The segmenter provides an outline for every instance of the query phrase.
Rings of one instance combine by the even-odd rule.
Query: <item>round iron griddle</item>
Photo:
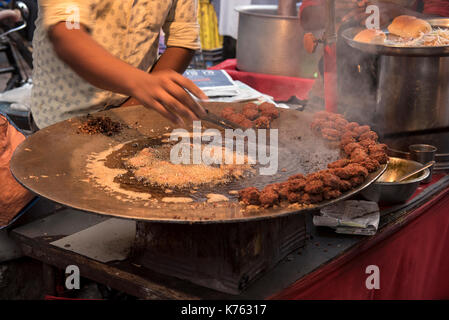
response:
[[[238,203],[237,196],[228,195],[229,190],[237,190],[250,186],[261,188],[270,183],[285,181],[290,176],[297,173],[310,173],[325,168],[326,164],[339,158],[339,151],[326,146],[324,141],[313,136],[309,128],[311,114],[294,110],[281,110],[281,117],[272,123],[274,128],[279,128],[279,160],[278,173],[270,176],[253,175],[247,178],[238,180],[226,185],[200,189],[194,197],[189,190],[180,192],[194,199],[194,203],[181,204],[151,203],[147,200],[127,200],[122,194],[107,192],[89,179],[86,170],[86,165],[89,155],[107,150],[112,146],[135,140],[159,136],[174,129],[170,123],[159,115],[140,106],[136,106],[105,111],[99,113],[128,126],[122,132],[110,137],[100,134],[89,135],[77,133],[81,118],[76,118],[61,122],[39,131],[25,141],[17,148],[11,161],[11,170],[16,179],[28,189],[39,195],[72,208],[94,213],[122,218],[156,222],[183,223],[212,223],[235,222],[273,218],[305,211],[315,210],[350,197],[365,188],[377,179],[385,170],[386,166],[369,175],[364,184],[334,200],[325,202],[299,210],[285,207],[258,210],[254,211],[246,210]],[[220,193],[229,197],[231,201],[212,204],[204,202],[207,193]],[[224,104],[212,103],[206,105],[210,112],[217,114]],[[203,121],[203,131],[207,128],[218,128]],[[238,110],[243,104],[233,104]]]
[[[416,47],[406,47],[399,45],[363,43],[353,40],[356,34],[365,29],[360,27],[354,27],[346,29],[342,32],[342,36],[350,46],[361,51],[377,55],[398,56],[419,56],[423,57],[430,56],[449,56],[449,46]],[[449,18],[438,18],[426,20],[434,27],[449,28]],[[387,37],[390,34],[388,30],[383,30]]]

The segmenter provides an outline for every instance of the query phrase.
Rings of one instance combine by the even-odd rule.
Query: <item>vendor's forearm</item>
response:
[[[99,88],[127,95],[132,95],[133,79],[133,75],[138,75],[139,72],[143,72],[115,57],[107,51],[88,35],[84,28],[68,30],[64,23],[59,23],[50,29],[49,36],[51,42],[58,57],[66,63],[80,76],[88,82]]]
[[[164,53],[162,54],[160,58],[155,65],[152,71],[158,71],[162,70],[169,69],[173,70],[181,74],[186,70],[190,63],[196,51],[188,49],[177,47],[168,47]]]

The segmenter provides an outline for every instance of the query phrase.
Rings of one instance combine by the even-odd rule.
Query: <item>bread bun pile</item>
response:
[[[360,42],[365,43],[382,44],[386,40],[386,36],[385,33],[380,30],[372,29],[365,29],[358,33],[354,38],[354,40]]]
[[[402,15],[395,18],[391,24],[388,27],[389,32],[395,35],[399,36],[403,38],[417,38],[423,33],[427,33],[432,31],[432,27],[427,21],[417,18],[413,16]]]

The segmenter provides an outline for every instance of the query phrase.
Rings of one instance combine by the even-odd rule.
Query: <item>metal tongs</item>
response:
[[[208,109],[201,105],[201,103],[203,103],[207,102],[207,101],[194,98],[195,103],[197,104],[206,111],[206,116],[201,117],[200,120],[206,121],[226,129],[240,129],[244,130],[245,128],[235,123],[221,117],[209,111]]]

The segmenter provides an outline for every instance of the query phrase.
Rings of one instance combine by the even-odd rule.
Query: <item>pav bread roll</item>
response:
[[[427,21],[417,18],[413,16],[402,15],[395,18],[391,24],[388,27],[389,32],[395,35],[399,36],[403,38],[417,38],[423,33],[427,33],[432,31],[432,27]]]
[[[367,29],[360,31],[354,38],[354,40],[358,42],[369,43],[382,44],[386,40],[386,36],[385,33],[380,30],[372,29]]]

